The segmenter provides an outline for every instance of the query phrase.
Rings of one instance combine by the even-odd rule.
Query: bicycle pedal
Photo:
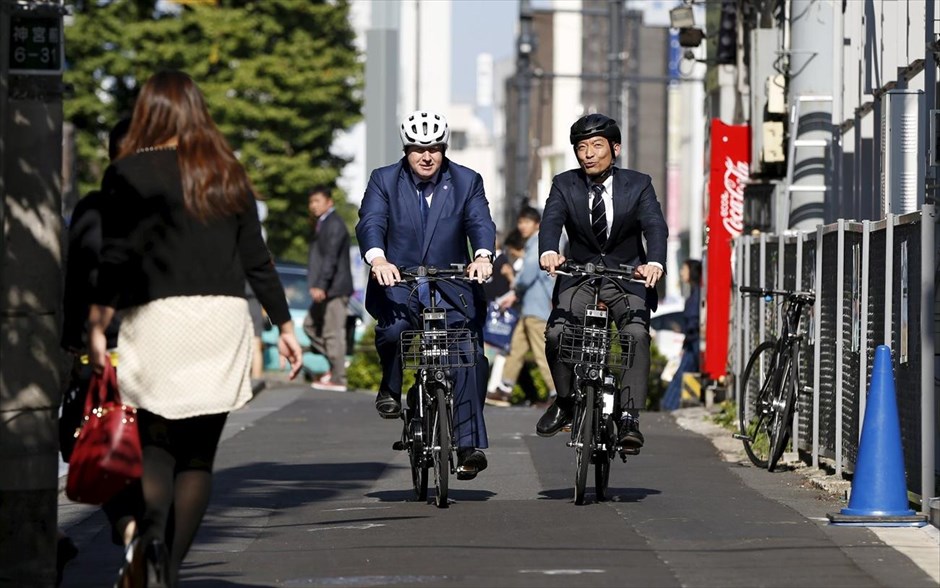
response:
[[[626,461],[626,456],[630,455],[631,456],[635,456],[640,454],[640,448],[628,448],[620,447],[619,450],[620,455],[624,462]]]
[[[750,436],[738,433],[733,433],[732,436],[734,439],[743,441],[752,442],[753,442],[753,440]]]
[[[399,440],[393,443],[392,448],[395,451],[402,451],[406,448],[405,447],[403,442]]]

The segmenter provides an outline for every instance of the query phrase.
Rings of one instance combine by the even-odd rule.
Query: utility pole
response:
[[[529,201],[530,196],[529,192],[530,164],[529,158],[530,144],[530,97],[532,81],[532,71],[531,56],[535,48],[535,38],[533,24],[533,12],[530,0],[520,0],[520,33],[517,48],[517,69],[516,73],[517,101],[516,128],[517,132],[515,161],[512,200],[506,211],[514,217],[521,206]]]
[[[0,541],[0,587],[51,587],[55,584],[58,472],[57,418],[65,357],[59,345],[59,314],[62,286],[62,125],[63,17],[65,10],[61,1],[0,0],[0,203],[0,427]]]
[[[623,91],[622,82],[623,40],[623,3],[619,1],[611,1],[609,5],[609,17],[608,21],[609,33],[608,58],[608,88],[609,98],[608,115],[616,120],[622,125],[622,95]]]

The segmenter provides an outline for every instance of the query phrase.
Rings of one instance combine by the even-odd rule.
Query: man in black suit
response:
[[[636,266],[635,276],[646,283],[626,282],[627,296],[623,297],[614,285],[606,283],[600,293],[619,329],[632,335],[637,341],[634,367],[622,376],[620,402],[622,413],[617,441],[625,449],[638,451],[645,442],[639,427],[638,409],[645,407],[650,359],[649,313],[657,306],[656,284],[664,273],[668,229],[649,176],[613,165],[621,150],[621,133],[616,121],[602,114],[592,114],[580,118],[570,128],[570,140],[581,167],[555,176],[542,218],[539,237],[540,266],[553,275],[566,258],[560,253],[559,242],[563,228],[567,230],[571,260],[578,264],[592,263],[616,268],[623,264]],[[551,437],[571,422],[573,403],[571,394],[572,368],[559,360],[559,342],[565,324],[582,324],[586,304],[592,302],[590,289],[577,287],[585,278],[558,276],[553,295],[554,309],[549,317],[546,332],[546,350],[557,390],[557,398],[537,423],[537,435]]]
[[[315,389],[338,391],[346,391],[347,387],[345,362],[346,354],[346,326],[349,297],[353,291],[349,252],[350,236],[344,221],[336,214],[330,187],[317,187],[310,193],[308,205],[311,213],[316,219],[316,229],[310,244],[308,267],[308,284],[313,304],[304,323],[304,330],[310,339],[313,350],[325,356],[330,364],[330,371],[312,384]]]

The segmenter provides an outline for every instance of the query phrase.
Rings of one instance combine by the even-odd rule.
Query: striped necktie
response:
[[[602,184],[592,184],[591,189],[593,194],[593,198],[591,210],[592,225],[592,229],[602,249],[605,245],[607,240],[607,230],[606,209],[603,197],[605,189]]]

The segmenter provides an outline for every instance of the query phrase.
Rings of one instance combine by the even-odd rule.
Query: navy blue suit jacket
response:
[[[563,227],[567,232],[570,250],[568,258],[579,264],[591,263],[614,267],[624,264],[636,266],[652,261],[659,262],[665,269],[668,229],[649,176],[632,170],[614,167],[612,188],[613,216],[609,235],[604,247],[601,247],[591,228],[589,192],[587,177],[581,169],[569,170],[554,177],[542,218],[539,235],[539,254],[549,251],[559,252],[559,242]],[[646,299],[647,307],[655,311],[658,301],[656,290],[644,288],[641,284],[629,283],[625,286],[631,292]],[[575,284],[582,279],[559,275],[555,288],[555,302],[559,292]],[[643,238],[647,241],[644,249]]]
[[[495,250],[495,225],[492,219],[480,174],[468,168],[444,159],[440,179],[432,198],[426,229],[422,231],[422,215],[419,201],[406,159],[402,158],[398,163],[373,170],[360,209],[356,233],[362,255],[374,247],[383,248],[387,260],[400,268],[409,269],[422,265],[446,268],[455,263],[469,264],[473,251],[480,249]],[[440,288],[440,294],[472,320],[478,316],[482,317],[485,304],[482,289],[478,284],[454,281]],[[394,306],[406,302],[410,287],[384,287],[370,279],[366,294],[366,309],[377,318]],[[461,293],[469,308],[464,308]]]

